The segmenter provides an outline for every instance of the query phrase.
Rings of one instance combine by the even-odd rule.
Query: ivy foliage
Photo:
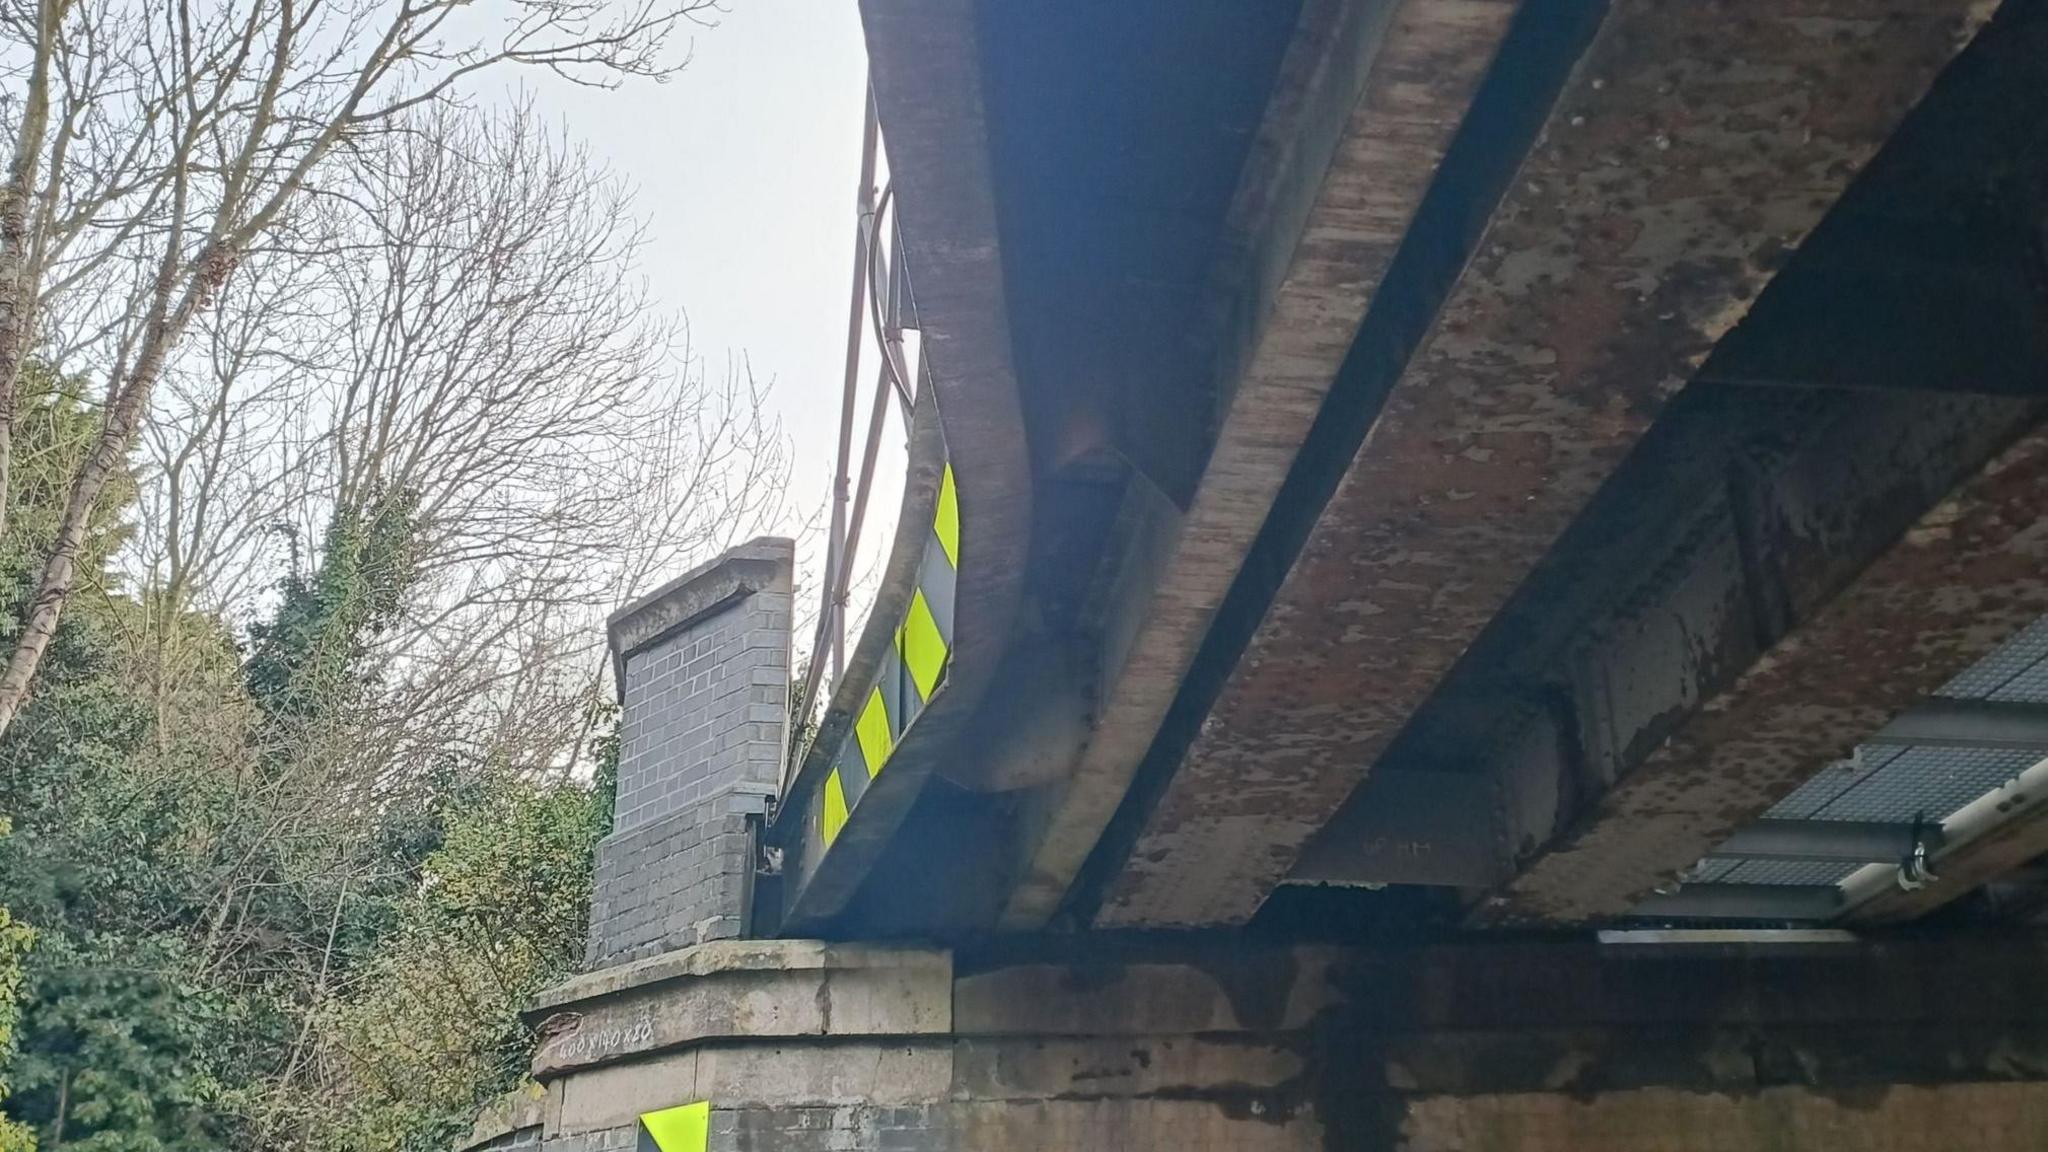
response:
[[[335,513],[324,537],[320,563],[307,574],[295,570],[284,580],[281,604],[272,618],[250,628],[254,650],[245,669],[250,696],[270,719],[280,721],[320,716],[353,701],[368,684],[365,662],[371,643],[393,626],[417,575],[417,498],[412,492],[381,493],[362,506],[346,506]]]
[[[0,1061],[4,1061],[14,1051],[15,1035],[19,1022],[19,1000],[25,975],[24,958],[34,940],[34,932],[15,920],[7,907],[0,905]],[[33,1133],[25,1126],[0,1116],[0,1152],[32,1152],[35,1146]],[[0,1103],[4,1103],[9,1093],[9,1085],[0,1078]],[[4,819],[0,819],[0,840],[4,840],[12,828]]]
[[[336,1152],[366,1147],[441,1152],[466,1130],[479,1105],[520,1083],[531,1055],[531,1039],[517,1012],[579,959],[593,844],[608,821],[587,792],[500,787],[451,821],[443,846],[426,861],[419,898],[407,904],[400,927],[366,967],[363,994],[340,1006],[332,1022],[340,1045],[358,1056],[354,1082],[360,1094],[322,1143]]]
[[[315,559],[282,583],[275,611],[240,641],[211,614],[147,601],[123,589],[109,567],[133,486],[114,485],[94,521],[82,590],[67,607],[29,703],[0,744],[0,810],[13,824],[0,850],[0,1152],[420,1151],[446,1148],[483,1102],[519,1081],[534,1040],[516,1013],[539,989],[569,972],[580,955],[592,851],[610,815],[603,795],[554,769],[487,755],[419,770],[426,785],[388,796],[366,791],[347,829],[290,819],[301,805],[365,774],[358,749],[378,717],[376,649],[417,592],[419,519],[411,493],[390,492],[334,513]],[[56,525],[66,480],[96,428],[77,383],[26,373],[0,558],[0,621],[16,619]]]

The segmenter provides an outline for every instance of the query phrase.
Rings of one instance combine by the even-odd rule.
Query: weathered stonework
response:
[[[613,615],[608,628],[623,702],[622,745],[612,834],[598,845],[587,966],[602,967],[707,940],[743,935],[754,873],[754,829],[779,783],[786,738],[794,545],[789,540],[764,538],[741,545]]]
[[[718,941],[579,978],[547,994],[529,1015],[546,1037],[534,1069],[546,1092],[539,1119],[540,1152],[606,1152],[633,1147],[639,1114],[703,1100],[711,1104],[708,1152],[906,1152],[1112,1149],[1414,1152],[1800,1149],[1821,1152],[1937,1146],[2008,1152],[2048,1145],[2048,1004],[2027,994],[2027,976],[2048,959],[2044,944],[1848,944],[1794,947],[1600,947],[1582,943],[1450,946],[1399,951],[1166,944],[1041,946],[1035,955],[955,957],[946,951],[800,941]]]
[[[536,1086],[529,1085],[511,1092],[486,1108],[479,1117],[469,1137],[461,1146],[469,1152],[511,1152],[538,1148],[542,1138],[542,1123],[545,1094]]]

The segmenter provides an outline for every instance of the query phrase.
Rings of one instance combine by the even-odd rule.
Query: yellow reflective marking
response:
[[[959,562],[959,515],[957,497],[952,468],[948,462],[943,473],[935,517],[934,530],[950,564],[957,570]]]
[[[899,633],[899,639],[903,660],[908,668],[921,700],[929,700],[944,668],[947,650],[943,637],[923,593],[920,589],[915,593],[907,616]]]
[[[644,1129],[660,1152],[705,1152],[708,1145],[708,1126],[710,1103],[705,1101],[642,1114],[639,1119]]]
[[[823,807],[821,819],[822,842],[829,848],[848,819],[848,809],[843,786],[840,777],[839,770],[836,766],[828,774],[823,787]]]
[[[856,723],[856,733],[871,779],[878,774],[893,749],[893,738],[886,706],[878,686],[872,692]]]

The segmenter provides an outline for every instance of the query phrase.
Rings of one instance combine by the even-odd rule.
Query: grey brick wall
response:
[[[627,834],[740,785],[771,791],[778,782],[786,720],[790,649],[790,591],[755,592],[649,647],[626,655],[621,763],[613,830]]]
[[[586,966],[603,967],[707,940],[744,934],[754,863],[752,814],[761,814],[779,781],[786,736],[791,637],[793,547],[788,540],[766,539],[746,543],[614,615],[610,630],[622,695],[621,757],[612,833],[598,847]]]

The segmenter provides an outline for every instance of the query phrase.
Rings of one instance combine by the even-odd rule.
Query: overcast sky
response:
[[[775,381],[772,403],[795,448],[793,492],[805,510],[817,507],[829,483],[838,416],[866,62],[855,0],[727,0],[715,27],[696,29],[689,67],[663,84],[639,83],[619,91],[595,92],[528,80],[540,111],[561,121],[637,188],[636,206],[649,225],[650,242],[642,260],[651,288],[663,305],[687,315],[695,348],[715,377],[728,354],[748,356],[757,379]]]

